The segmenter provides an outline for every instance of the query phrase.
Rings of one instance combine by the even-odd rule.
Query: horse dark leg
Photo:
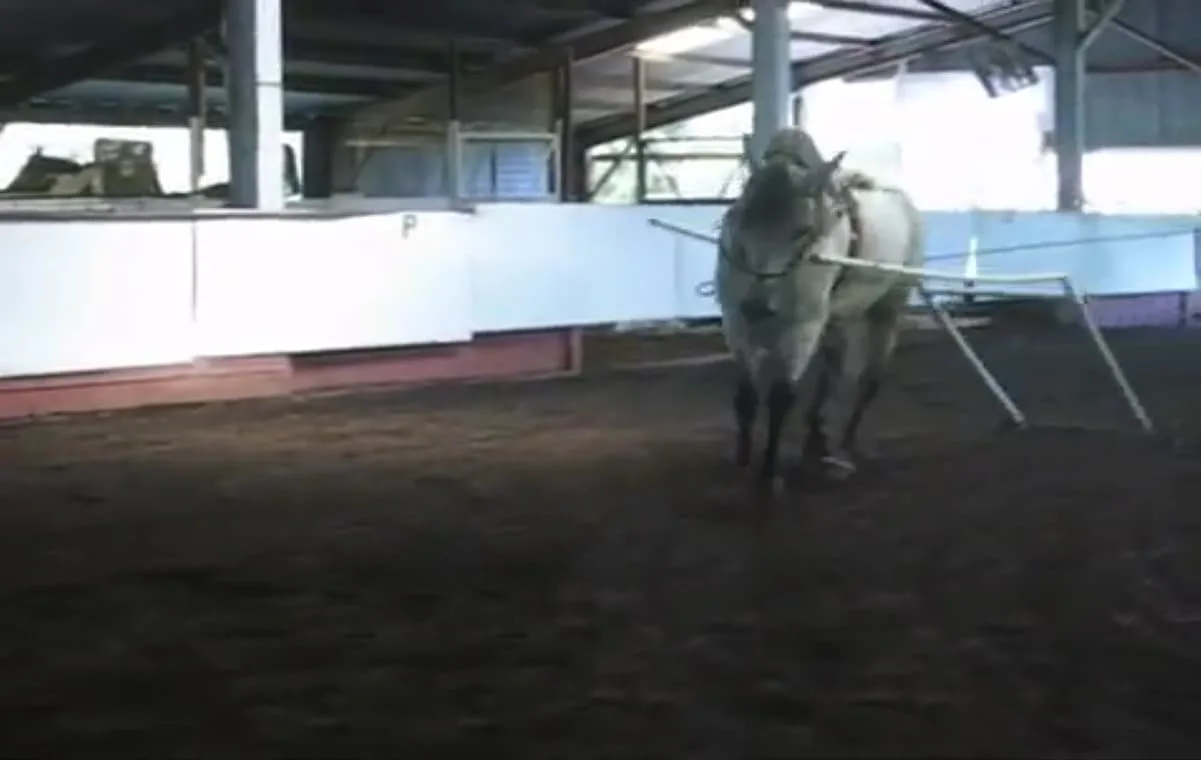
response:
[[[900,317],[907,299],[907,292],[901,292],[888,298],[869,312],[864,339],[865,364],[852,405],[843,429],[840,441],[841,449],[855,457],[855,445],[862,422],[868,409],[878,396],[886,368],[895,348],[900,328]]]
[[[828,344],[822,347],[819,358],[820,362],[816,388],[806,412],[806,423],[807,431],[803,449],[803,457],[809,461],[819,461],[829,455],[829,440],[826,432],[825,409],[837,380],[841,359],[841,355],[836,346]]]
[[[774,488],[779,485],[778,465],[780,442],[788,416],[795,403],[796,392],[793,384],[786,380],[776,380],[770,387],[767,400],[768,420],[767,436],[760,474],[760,486]]]
[[[871,404],[876,398],[880,389],[881,379],[879,372],[869,371],[861,378],[860,387],[845,425],[841,441],[841,449],[849,454],[854,455],[857,436],[865,413]]]
[[[736,384],[733,400],[733,407],[737,426],[735,452],[735,464],[740,467],[749,466],[751,455],[753,428],[759,403],[759,396],[753,381],[749,374],[744,372],[740,374]]]

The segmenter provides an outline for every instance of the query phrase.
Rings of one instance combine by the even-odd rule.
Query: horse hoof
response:
[[[759,497],[769,499],[783,495],[786,490],[786,485],[783,477],[777,476],[760,478],[756,483],[756,492]]]
[[[1002,434],[1008,433],[1021,432],[1027,429],[1027,423],[1024,421],[1018,422],[1009,417],[1005,417],[996,424],[995,432]]]
[[[833,481],[844,481],[855,475],[858,469],[854,462],[845,458],[833,456],[824,456],[821,461],[826,479]]]

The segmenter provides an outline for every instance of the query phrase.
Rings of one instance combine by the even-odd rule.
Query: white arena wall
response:
[[[606,323],[715,316],[715,304],[696,287],[711,277],[715,253],[711,246],[649,225],[652,217],[699,231],[712,231],[722,207],[688,205],[617,206],[526,203],[480,205],[470,212],[442,210],[378,210],[371,213],[292,212],[274,217],[222,213],[122,216],[48,214],[0,215],[0,378],[14,379],[24,402],[0,406],[0,416],[89,406],[80,402],[28,401],[46,383],[80,385],[79,374],[147,368],[213,366],[223,360],[256,361],[257,373],[272,374],[268,357],[473,345],[502,334],[555,336],[557,352],[576,350],[567,337],[573,328]],[[1191,292],[1197,288],[1197,237],[1194,218],[974,212],[927,214],[930,267],[962,273],[971,240],[976,240],[979,274],[1063,270],[1094,297]],[[560,359],[529,371],[568,370],[579,357]],[[265,382],[258,395],[298,389]],[[358,382],[345,370],[341,385]],[[379,383],[399,379],[383,372]]]

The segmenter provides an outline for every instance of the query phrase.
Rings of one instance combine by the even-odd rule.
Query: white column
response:
[[[759,160],[772,134],[790,124],[792,84],[790,46],[790,25],[787,0],[751,0],[754,13],[752,32],[752,83],[753,125],[750,145],[754,160]]]
[[[226,0],[225,35],[228,58],[225,76],[230,115],[228,132],[229,144],[231,206],[276,211],[284,207],[283,155],[282,0]]]

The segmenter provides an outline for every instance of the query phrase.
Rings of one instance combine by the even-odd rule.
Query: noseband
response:
[[[794,247],[794,254],[782,268],[770,271],[754,269],[739,257],[734,257],[725,245],[718,245],[720,257],[735,270],[762,281],[770,281],[784,277],[791,273],[804,259],[808,248],[829,232],[833,225],[827,227],[813,227],[803,230],[798,230],[789,241]],[[858,240],[858,215],[855,209],[855,202],[848,188],[841,188],[832,198],[837,204],[833,210],[833,222],[836,223],[845,216],[849,216],[852,227],[853,239]],[[818,200],[827,194],[823,191],[819,191]],[[731,208],[727,213],[727,217],[735,211]]]

